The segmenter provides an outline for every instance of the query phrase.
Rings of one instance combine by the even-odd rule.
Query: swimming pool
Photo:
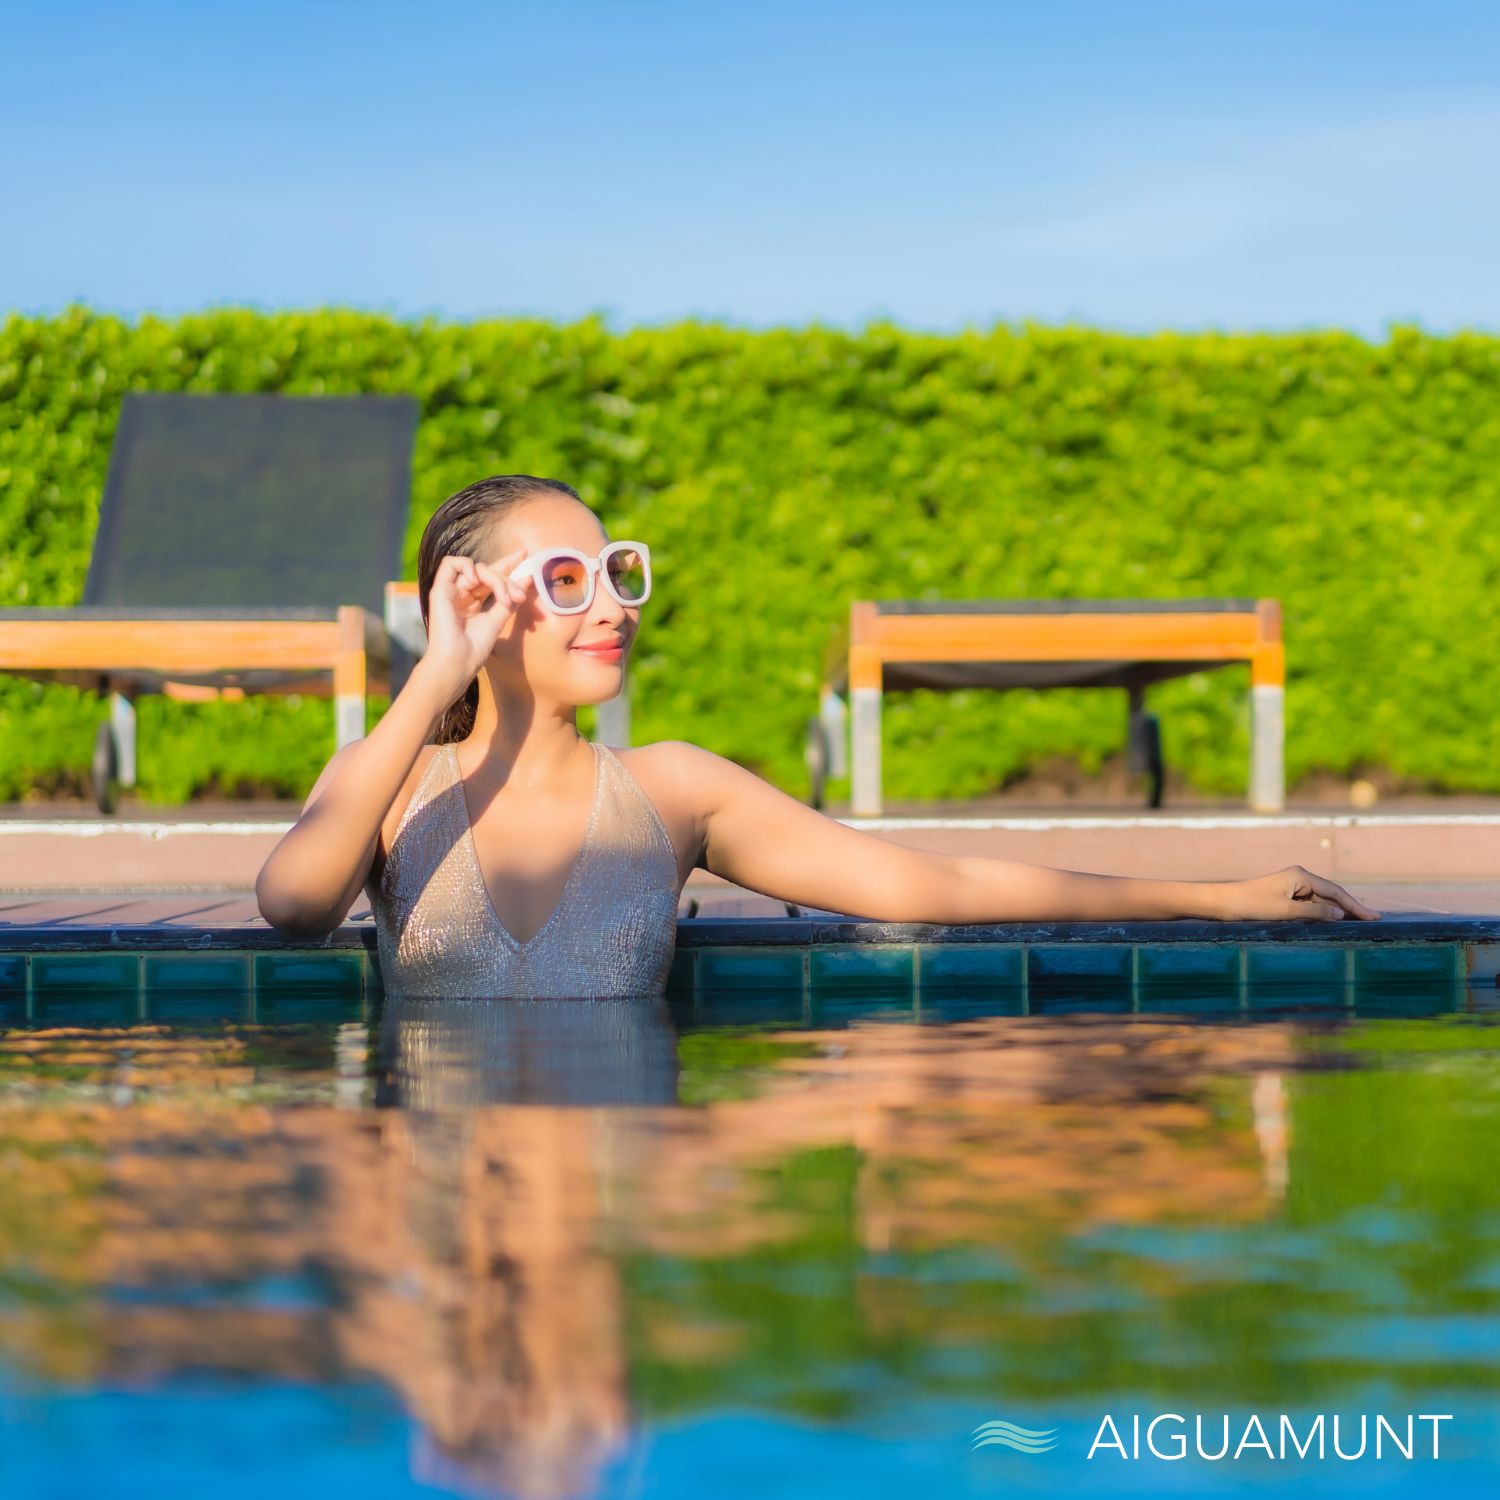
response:
[[[758,988],[730,963],[665,996],[636,1001],[400,1002],[366,990],[48,985],[44,968],[0,1010],[0,1404],[0,1490],[6,1497],[249,1494],[692,1496],[1096,1493],[1201,1494],[1372,1488],[1417,1495],[1489,1493],[1500,1479],[1500,1191],[1491,1162],[1500,1124],[1500,1034],[1493,993],[1439,962],[1367,971],[1343,955],[1324,972],[1142,971],[1140,956],[1069,976],[1027,960],[1011,982],[826,982]]]

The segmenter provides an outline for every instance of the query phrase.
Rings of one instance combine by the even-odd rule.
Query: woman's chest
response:
[[[664,757],[657,752],[664,747],[648,745],[632,748],[615,749],[614,753],[650,803],[670,839],[677,868],[679,890],[702,859],[702,836],[698,809],[687,797],[680,783],[672,778]]]

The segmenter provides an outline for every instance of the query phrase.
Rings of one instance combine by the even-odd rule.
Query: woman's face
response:
[[[539,598],[534,583],[501,634],[491,657],[491,670],[500,673],[501,684],[524,685],[534,696],[574,704],[595,704],[615,697],[621,689],[630,648],[639,627],[640,607],[621,605],[596,579],[593,599],[583,612],[555,615]],[[574,548],[593,558],[610,541],[596,516],[585,506],[565,495],[545,494],[524,502],[504,517],[484,560],[491,563],[523,546],[528,557],[560,547]],[[619,656],[601,655],[586,648],[619,644]]]

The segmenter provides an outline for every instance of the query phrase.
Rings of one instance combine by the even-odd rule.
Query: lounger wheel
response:
[[[1128,763],[1132,770],[1144,772],[1148,783],[1148,807],[1155,809],[1163,806],[1164,769],[1159,718],[1150,712],[1137,712],[1130,715]]]
[[[119,756],[113,726],[107,721],[99,726],[96,735],[90,773],[91,786],[96,803],[101,813],[112,814],[117,809],[119,792]]]
[[[823,808],[830,758],[830,749],[824,724],[820,718],[814,717],[807,721],[804,751],[804,759],[811,785],[810,804],[815,809]]]

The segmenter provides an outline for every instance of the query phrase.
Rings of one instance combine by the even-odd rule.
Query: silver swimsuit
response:
[[[595,794],[584,843],[553,913],[529,941],[519,944],[496,915],[479,867],[454,745],[438,747],[401,818],[378,881],[367,888],[376,922],[382,983],[389,994],[450,997],[571,997],[657,994],[664,990],[675,948],[679,887],[677,863],[666,827],[640,784],[608,746],[589,741],[595,753]]]

